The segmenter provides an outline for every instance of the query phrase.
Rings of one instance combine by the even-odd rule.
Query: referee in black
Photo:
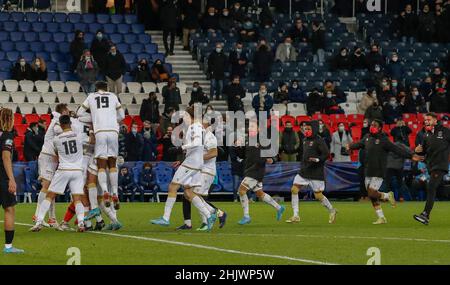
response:
[[[436,114],[432,113],[427,113],[424,117],[425,133],[423,143],[423,145],[418,145],[415,150],[417,154],[425,156],[425,160],[430,176],[430,181],[428,182],[427,193],[427,198],[425,208],[421,214],[413,216],[415,220],[425,225],[429,224],[430,215],[433,207],[437,191],[443,180],[444,175],[448,172],[448,167],[450,151],[450,130],[438,123]]]
[[[6,254],[15,254],[22,253],[25,251],[13,247],[12,244],[14,237],[15,210],[16,200],[16,182],[13,173],[12,162],[13,140],[13,135],[14,115],[11,109],[3,108],[5,109],[0,109],[0,147],[1,151],[0,170],[0,204],[3,208],[5,213],[4,218],[5,244],[3,252]]]

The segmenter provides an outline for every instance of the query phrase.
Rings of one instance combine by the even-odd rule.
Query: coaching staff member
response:
[[[0,202],[5,212],[4,222],[5,240],[5,246],[3,252],[6,253],[22,253],[25,251],[13,247],[12,243],[14,236],[15,207],[16,203],[16,182],[13,173],[12,162],[13,140],[13,134],[14,116],[12,110],[4,108],[5,109],[0,109],[0,147],[1,151],[0,170]]]
[[[425,225],[428,225],[431,211],[432,211],[437,190],[441,184],[444,176],[448,171],[448,167],[450,151],[450,130],[442,125],[438,125],[437,117],[435,113],[427,113],[424,118],[425,133],[423,143],[423,145],[418,145],[415,150],[416,153],[425,156],[425,162],[427,166],[430,177],[427,190],[427,198],[424,211],[418,215],[413,215],[414,219]]]

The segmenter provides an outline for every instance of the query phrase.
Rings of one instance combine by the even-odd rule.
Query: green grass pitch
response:
[[[412,219],[412,215],[421,211],[424,203],[402,203],[395,209],[384,203],[385,214],[389,224],[376,226],[371,224],[375,219],[374,212],[369,202],[333,202],[339,212],[336,224],[328,225],[328,212],[317,202],[300,202],[301,223],[291,225],[284,222],[292,213],[289,203],[285,204],[287,210],[281,222],[275,222],[275,210],[267,205],[259,202],[250,204],[251,224],[246,226],[237,226],[237,221],[241,218],[242,210],[239,203],[216,203],[229,214],[227,226],[222,229],[215,228],[211,233],[199,233],[194,230],[187,232],[176,232],[174,228],[182,223],[181,203],[175,204],[170,227],[161,227],[149,224],[149,220],[162,215],[164,204],[148,203],[122,204],[122,208],[118,213],[124,227],[118,232],[92,233],[60,232],[50,229],[37,233],[28,232],[29,226],[17,225],[14,245],[27,251],[24,255],[3,255],[0,259],[0,265],[35,265],[39,264],[64,265],[70,257],[66,255],[68,247],[76,247],[81,250],[81,265],[113,264],[186,265],[210,264],[215,265],[277,265],[291,264],[300,265],[330,263],[335,264],[366,264],[369,258],[366,251],[373,246],[379,248],[381,256],[381,264],[450,264],[450,203],[444,202],[436,203],[430,226],[423,226]],[[16,222],[31,225],[31,218],[35,208],[35,204],[22,204],[17,206]],[[67,204],[57,204],[57,217],[63,217]],[[194,228],[199,222],[197,211],[193,208],[193,218]]]

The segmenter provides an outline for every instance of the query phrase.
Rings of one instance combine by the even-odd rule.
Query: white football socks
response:
[[[206,204],[200,197],[196,196],[192,199],[191,203],[200,211],[200,213],[203,215],[208,219],[209,219],[211,215],[210,211],[205,207],[205,205]]]
[[[43,201],[44,201],[46,197],[46,193],[45,193],[42,191],[40,191],[38,195],[36,208],[35,212],[35,216],[37,217],[39,213],[39,208],[42,202]]]
[[[275,208],[275,209],[279,210],[281,207],[270,195],[266,194],[263,197],[263,201],[268,204]]]
[[[325,208],[327,208],[330,213],[334,211],[333,207],[329,201],[327,197],[323,196],[323,200],[322,198],[321,203]]]
[[[108,192],[108,186],[107,175],[105,171],[103,170],[98,172],[98,184],[100,187],[103,193],[106,192]]]
[[[117,169],[113,168],[109,170],[109,180],[111,188],[111,194],[117,196],[118,194],[118,174]]]
[[[167,221],[170,221],[170,218],[171,214],[174,204],[176,201],[176,197],[168,197],[166,201],[165,206],[163,218]]]
[[[88,187],[88,195],[91,208],[91,209],[95,209],[98,208],[97,190],[97,186],[94,184],[89,184]]]
[[[380,208],[381,209],[376,209],[375,211],[377,216],[379,217],[377,218],[384,218],[384,214],[382,209]]]
[[[51,203],[51,201],[44,199],[40,204],[38,213],[37,220],[38,223],[42,223],[50,207]]]
[[[247,194],[243,194],[245,195],[240,195],[240,199],[241,205],[243,209],[244,215],[244,217],[249,217],[249,202]]]
[[[295,216],[299,216],[299,195],[297,194],[292,194],[291,197],[291,202],[293,210],[294,217]]]
[[[78,222],[79,226],[80,224],[84,224],[84,213],[85,209],[82,203],[81,202],[77,202],[76,204],[75,202],[75,209],[76,215]]]

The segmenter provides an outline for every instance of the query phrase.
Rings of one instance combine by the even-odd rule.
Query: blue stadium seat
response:
[[[116,33],[116,25],[112,24],[104,24],[103,27],[105,33],[107,34],[111,34]]]
[[[11,68],[11,62],[6,60],[0,60],[0,71],[9,71]]]
[[[173,169],[170,165],[169,163],[165,163],[161,162],[156,164],[157,165],[153,167],[153,171],[155,175],[155,180],[160,192],[167,192],[169,184],[170,184],[173,177]]]
[[[126,73],[123,77],[123,81],[127,83],[130,82],[134,82],[135,80],[135,78],[128,73]]]
[[[124,42],[128,44],[132,44],[137,42],[137,35],[133,34],[125,34],[124,37]]]
[[[61,72],[68,71],[69,71],[69,66],[67,62],[58,62],[57,65],[57,70]]]
[[[65,42],[66,36],[66,34],[61,32],[57,32],[59,33],[54,33],[53,36],[53,41],[57,43],[60,43]]]
[[[59,26],[59,30],[64,33],[72,33],[74,32],[73,25],[72,23],[61,23]]]
[[[7,22],[3,22],[3,28],[5,31],[12,32],[17,30],[17,26],[15,22],[9,21],[5,21]]]
[[[0,31],[0,42],[7,41],[9,38],[9,33],[4,31]]]
[[[64,61],[65,59],[65,55],[61,54],[62,53],[58,53],[54,52],[56,53],[51,53],[50,56],[51,61],[56,62]]]
[[[23,33],[21,32],[10,32],[10,40],[14,42],[21,41],[23,40]]]
[[[60,28],[60,24],[58,23],[52,22],[48,22],[50,23],[46,23],[46,31],[50,33],[54,33],[58,32]]]
[[[68,22],[73,23],[73,24],[81,22],[82,17],[80,13],[69,13],[68,16]]]
[[[35,32],[26,32],[22,35],[24,36],[24,40],[28,42],[34,42],[38,40],[38,34]]]
[[[19,42],[15,42],[15,50],[20,51],[18,52],[23,52],[28,50],[29,48],[29,44],[27,42],[23,41],[17,41]]]
[[[102,25],[97,23],[91,23],[90,25],[89,23],[88,30],[90,33],[94,33],[94,35],[97,31],[98,30],[102,28]]]
[[[40,57],[44,59],[44,61],[48,62],[46,63],[50,62],[50,55],[49,53],[44,51],[45,52],[36,52],[36,57]],[[51,71],[50,69],[47,70]],[[45,44],[44,47],[46,46]]]
[[[169,73],[170,74],[172,74],[173,71],[172,64],[168,63],[165,63],[164,66]]]
[[[94,14],[82,14],[82,19],[81,21],[87,24],[92,24],[96,22],[96,15]]]
[[[139,34],[138,37],[138,42],[142,44],[147,44],[151,43],[151,36],[146,34]]]
[[[45,23],[40,22],[36,22],[31,26],[31,30],[34,32],[44,32],[46,31],[46,27]]]
[[[30,62],[34,59],[35,55],[34,52],[28,51],[23,51],[20,53],[21,57],[26,58],[24,59],[28,62]]]
[[[10,20],[16,22],[23,22],[25,17],[24,13],[20,12],[12,12],[10,16]]]
[[[39,14],[35,12],[27,12],[25,13],[25,17],[27,21],[28,22],[33,23],[38,22],[39,18]]]
[[[37,162],[35,161],[30,161],[32,162],[28,162],[28,166],[24,168],[24,172],[25,184],[24,193],[31,193],[34,195],[40,190],[41,186],[40,181],[39,183],[38,176],[39,176],[38,171]]]
[[[86,43],[90,45],[90,43],[94,40],[95,36],[95,34],[91,33],[86,33],[84,37]]]
[[[20,55],[19,52],[15,51],[8,51],[6,54],[6,58],[11,62],[16,62],[18,59]]]
[[[217,165],[217,171],[218,181],[220,185],[221,185],[224,192],[234,192],[234,188],[233,177],[231,169],[231,164],[227,162],[218,162]]]
[[[144,25],[140,24],[132,24],[131,27],[132,33],[139,34],[141,34],[145,32],[145,28]]]
[[[156,44],[155,44],[149,43],[151,44],[145,44],[144,49],[145,52],[149,54],[153,54],[158,52],[158,48]]]
[[[23,32],[27,32],[31,30],[31,24],[27,22],[19,22],[17,27],[18,29],[18,31]]]
[[[54,13],[54,22],[59,23],[63,23],[67,21],[67,14],[65,13]]]
[[[51,0],[39,0],[38,2],[37,0],[36,8],[40,10],[48,9],[51,8]]]
[[[123,34],[128,34],[130,31],[130,26],[127,24],[118,24],[117,27],[117,32]]]
[[[1,50],[5,52],[9,52],[14,50],[15,46],[13,42],[9,41],[2,41],[0,44]]]
[[[9,71],[0,71],[0,80],[6,80],[11,78],[10,75]]]
[[[0,12],[0,23],[8,21],[10,18],[10,13],[4,12]]]
[[[53,71],[57,70],[57,64],[51,61],[46,61],[47,69],[47,70],[51,70]]]
[[[29,47],[31,51],[35,52],[39,52],[43,51],[44,47],[44,44],[40,42],[31,42]]]
[[[124,20],[124,19],[123,15],[117,14],[113,14],[112,16],[111,14],[110,20],[112,24],[122,24]]]
[[[110,16],[107,14],[98,14],[96,15],[97,19],[97,22],[101,24],[106,24],[110,23]]]
[[[56,52],[58,49],[58,45],[54,42],[46,42],[44,46],[44,50],[49,53]]]
[[[125,43],[119,43],[121,44],[117,44],[116,46],[120,53],[121,52],[122,54],[130,52],[129,51],[129,45]]]
[[[127,64],[131,64],[135,62],[136,60],[136,54],[128,53],[124,53],[126,54],[123,54],[125,61]]]
[[[124,17],[124,22],[127,24],[133,24],[137,23],[138,20],[136,15],[130,14],[126,14]]]
[[[53,20],[53,13],[47,12],[44,12],[40,13],[40,21],[44,23],[52,22]]]
[[[155,62],[157,60],[162,60],[160,61],[165,62],[165,58],[164,54],[160,53],[155,53],[157,54],[152,54],[152,61]]]
[[[74,30],[79,30],[85,32],[86,32],[87,28],[87,24],[83,23],[75,23],[74,26]]]
[[[151,62],[152,58],[151,59],[151,54],[144,53],[140,53],[136,55],[138,56],[137,57],[138,61],[142,59],[146,59],[148,61],[146,62]],[[138,65],[133,64],[132,64],[130,69],[132,70]],[[153,64],[148,64],[151,65]]]
[[[59,74],[57,72],[49,71],[48,74],[48,81],[58,81],[59,79]]]
[[[71,72],[60,72],[59,74],[60,80],[64,82],[71,81],[77,81],[79,80],[78,77]]]
[[[130,52],[133,53],[138,54],[142,52],[144,48],[143,44],[137,43],[133,44],[131,44],[130,47]]]
[[[40,42],[43,42],[47,43],[52,41],[52,34],[48,32],[42,32],[38,34],[38,37]]]
[[[4,51],[0,51],[0,60],[4,60],[6,55]]]
[[[67,54],[70,52],[70,43],[68,42],[63,42],[58,45],[58,49],[60,53]]]
[[[116,44],[122,43],[123,39],[123,38],[122,34],[118,34],[114,33],[115,34],[110,34],[109,36],[111,41]]]

